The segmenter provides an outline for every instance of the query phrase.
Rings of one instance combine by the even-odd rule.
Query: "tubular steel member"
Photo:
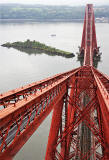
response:
[[[63,114],[65,118],[63,123],[62,115],[60,111],[59,115],[60,119],[62,119],[60,123],[57,122],[58,127],[56,133],[58,138],[50,136],[49,138],[48,149],[53,143],[53,147],[51,150],[47,149],[46,160],[53,152],[54,158],[61,159],[70,159],[74,158],[77,159],[77,157],[84,160],[90,158],[93,154],[97,157],[101,157],[107,160],[109,151],[108,149],[109,143],[108,135],[109,131],[108,120],[109,122],[109,111],[108,107],[109,103],[108,96],[109,98],[109,81],[108,77],[104,75],[95,69],[89,66],[89,67],[84,66],[75,70],[71,73],[67,75],[62,74],[62,78],[61,78],[50,85],[37,92],[32,94],[25,99],[19,101],[12,105],[10,105],[6,108],[0,111],[0,152],[1,150],[0,159],[6,160],[13,157],[19,150],[34,132],[46,117],[50,113],[53,108],[57,108],[56,109],[54,114],[56,115],[60,109],[65,110]],[[89,128],[95,140],[93,145],[83,154],[80,147],[81,142],[80,141],[80,134],[81,136],[80,130],[78,133],[78,127],[81,128],[82,121]],[[83,95],[87,95],[89,97],[89,101],[85,104],[83,102]],[[96,148],[101,147],[102,152],[100,153]],[[60,101],[62,102],[64,100],[63,105],[60,105]],[[52,126],[57,127],[52,122]],[[99,114],[97,114],[99,107]],[[91,118],[91,112],[93,116]],[[101,117],[103,121],[101,123]],[[52,129],[50,135],[52,135]],[[54,144],[54,138],[56,138]],[[54,115],[54,119],[56,118]],[[86,143],[86,141],[83,142]]]
[[[93,67],[93,57],[95,53],[95,48],[97,51],[97,46],[95,26],[94,18],[93,5],[90,4],[86,6],[83,35],[81,47],[84,51],[84,66],[73,70],[68,72],[62,73],[49,78],[42,81],[36,82],[21,88],[5,93],[0,95],[0,104],[1,108],[0,113],[0,160],[8,160],[13,158],[13,157],[20,149],[26,142],[52,110],[53,108],[53,114],[49,137],[48,140],[47,150],[45,160],[90,160],[94,159],[109,160],[109,77],[103,74],[97,70]]]
[[[69,103],[68,102],[67,100],[68,106],[68,114],[67,112],[68,116],[67,125],[66,129],[68,127],[70,123],[74,120],[74,117],[75,109],[71,107],[73,106]],[[67,159],[69,157],[70,149],[71,142],[72,138],[69,134],[67,137],[67,144],[66,153]],[[73,79],[73,81],[70,92],[69,98],[70,98],[71,100],[74,95],[74,91],[75,93],[74,89],[75,85],[74,86],[75,82],[75,79]],[[69,129],[70,129],[70,128],[69,127]]]
[[[52,77],[47,78],[44,80],[43,80],[29,84],[30,85],[23,86],[20,88],[10,91],[9,91],[5,93],[0,94],[0,108],[1,106],[0,110],[16,103],[19,101],[20,101],[26,98],[31,95],[36,93],[49,85],[51,85],[55,82],[62,78],[63,76],[67,76],[71,73],[77,70],[78,69],[75,69],[64,73],[58,74]]]
[[[72,87],[70,96],[67,97],[69,97],[67,101],[68,110],[71,110],[71,105],[72,107],[73,112],[70,113],[71,117],[71,119],[66,128],[60,133],[59,129],[57,134],[56,135],[55,144],[53,147],[53,151],[52,149],[49,156],[48,151],[51,146],[50,143],[48,143],[47,151],[48,157],[46,157],[46,159],[51,155],[53,155],[52,160],[58,159],[61,160],[75,159],[82,160],[88,160],[92,158],[93,157],[99,158],[100,157],[105,160],[109,159],[108,152],[109,154],[109,149],[108,145],[109,145],[108,139],[109,141],[108,134],[108,126],[109,128],[108,124],[106,129],[105,126],[106,128],[105,122],[103,122],[103,125],[100,120],[99,114],[97,114],[98,110],[98,107],[101,111],[101,115],[104,121],[106,121],[103,116],[102,114],[104,114],[100,108],[102,108],[102,103],[99,103],[99,95],[101,94],[101,90],[99,94],[98,93],[97,88],[99,87],[97,84],[97,80],[95,75],[91,67],[87,67],[82,67],[75,75],[73,83],[77,84],[73,86],[75,86],[76,87]],[[64,152],[67,154],[66,159],[62,152],[61,145],[67,138],[67,140],[68,148],[65,148]],[[90,148],[88,144],[87,138],[89,135],[89,130],[90,132],[90,138],[92,137],[91,141],[89,140],[90,144]],[[87,101],[84,102],[83,96],[88,97]],[[81,135],[82,128],[84,125],[85,127]],[[49,142],[50,142],[51,142],[53,138],[50,138],[51,136],[49,138]],[[81,142],[81,137],[83,134],[83,138],[82,141],[84,142]],[[107,117],[109,118],[108,111],[107,113]],[[84,151],[83,148],[81,151],[81,147],[84,147]],[[80,128],[78,134],[78,127]],[[102,130],[101,129],[101,125],[98,125],[102,124]],[[109,106],[105,106],[106,109]],[[107,118],[107,123],[108,123],[108,119]],[[76,88],[76,92],[74,91]],[[83,144],[83,146],[80,145]],[[108,98],[107,101],[108,103]]]
[[[94,69],[93,70],[96,81],[97,87],[97,96],[99,101],[100,107],[100,111],[99,115],[101,112],[101,114],[98,118],[100,119],[98,119],[100,122],[102,134],[104,138],[105,144],[105,146],[103,146],[104,157],[102,158],[107,159],[109,159],[109,78],[98,71]],[[101,122],[100,116],[102,117],[102,121]],[[97,75],[94,73],[98,73]]]
[[[80,68],[77,69],[72,71],[66,74],[67,73],[62,73],[60,78],[57,77],[57,82],[55,79],[53,83],[42,89],[17,102],[14,104],[9,105],[8,103],[8,107],[1,110],[0,113],[0,159],[5,159],[12,158],[26,142],[39,126],[51,111],[66,94],[67,90],[67,84],[70,78],[71,80],[73,76],[74,76],[79,69]],[[10,98],[9,101],[10,102]]]
[[[54,151],[56,143],[57,142],[58,134],[60,127],[62,114],[63,104],[63,98],[56,106],[54,109],[53,113],[51,126],[50,131],[48,142],[47,150],[45,160],[50,160],[55,159],[55,149]]]

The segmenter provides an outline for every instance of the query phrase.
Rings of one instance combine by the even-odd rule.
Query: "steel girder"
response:
[[[95,25],[93,7],[92,5],[87,5],[85,14],[84,25],[81,47],[80,50],[84,52],[84,66],[68,72],[62,73],[46,79],[42,81],[36,82],[31,84],[0,95],[0,104],[1,108],[0,115],[0,159],[3,160],[12,159],[12,158],[26,142],[39,126],[51,111],[53,108],[53,114],[49,137],[48,140],[47,150],[45,159],[48,160],[70,160],[68,159],[83,160],[95,159],[108,160],[109,158],[109,92],[109,77],[103,74],[94,68],[93,67],[93,60],[94,50],[98,51],[96,37]]]
[[[12,158],[26,142],[50,112],[54,108],[54,114],[59,116],[57,118],[54,116],[51,127],[50,131],[49,142],[47,148],[46,159],[49,160],[47,156],[53,155],[53,158],[62,159],[71,159],[73,158],[87,159],[92,156],[105,158],[105,160],[108,156],[109,151],[108,150],[109,141],[108,137],[109,131],[109,124],[108,126],[109,118],[109,110],[108,106],[109,102],[109,81],[108,77],[92,67],[88,66],[84,66],[77,69],[73,71],[68,74],[65,73],[60,75],[61,78],[38,91],[32,93],[27,97],[19,101],[12,105],[12,104],[5,108],[0,111],[0,151],[1,149],[0,158],[3,159]],[[81,144],[82,146],[84,140],[80,138],[81,136],[81,130],[85,127],[86,131],[88,127],[93,138],[93,143],[89,146],[89,150],[83,152],[81,149]],[[56,128],[56,135],[51,136],[54,131],[55,126]],[[100,153],[97,149],[100,145],[102,152]],[[61,111],[58,112],[59,108]],[[51,146],[52,144],[52,148],[50,151]],[[53,120],[56,118],[57,120]]]
[[[64,125],[63,130],[58,132],[58,138],[56,133],[55,137],[56,135],[55,144],[50,135],[49,139],[47,147],[47,154],[49,151],[49,147],[51,147],[50,144],[52,144],[52,150],[49,155],[49,156],[46,155],[46,160],[53,160],[57,159],[62,160],[74,159],[83,160],[88,160],[91,158],[95,159],[93,160],[99,159],[103,159],[108,160],[109,158],[109,149],[108,145],[109,145],[108,139],[109,131],[109,123],[108,119],[109,117],[108,108],[109,102],[108,104],[104,106],[105,99],[100,97],[101,91],[100,89],[98,93],[99,84],[98,86],[98,81],[94,72],[94,68],[89,66],[90,67],[83,67],[76,73],[74,78],[72,79],[73,85],[68,87],[70,91],[68,91],[67,100],[67,113],[66,111],[67,117],[67,125]],[[105,117],[104,118],[104,116],[103,110],[105,106],[107,116]],[[81,140],[83,127],[85,127],[84,134],[85,134]],[[54,128],[56,123],[52,123],[50,128]],[[52,135],[53,130],[51,129],[49,134]],[[62,149],[62,145],[64,142],[64,145],[65,149]],[[62,113],[59,118],[62,119]],[[90,130],[90,137],[88,137],[89,133]],[[89,143],[87,138],[90,138]],[[62,122],[60,125],[62,129]],[[51,155],[53,155],[53,157],[48,157]],[[101,117],[103,121],[101,123]],[[63,105],[63,109],[64,107],[66,105]],[[87,149],[84,148],[87,146]],[[84,138],[86,135],[86,139]],[[104,96],[107,97],[107,95]],[[107,101],[108,103],[108,98]]]
[[[68,84],[70,84],[70,81],[77,72],[79,68],[78,69],[68,72],[60,74],[60,79],[59,76],[54,76],[55,78],[54,82],[44,87],[40,90],[32,93],[26,97],[21,100],[17,101],[12,105],[13,104],[8,103],[7,96],[6,97],[6,101],[8,105],[7,107],[2,109],[0,112],[0,159],[5,159],[12,158],[26,142],[39,126],[46,117],[62,98],[66,95],[67,89],[66,89]],[[10,94],[9,103],[11,99],[11,97],[13,99],[13,93],[12,92],[12,97],[11,96]],[[31,90],[31,86],[30,84],[30,88]]]
[[[20,101],[24,99],[33,94],[38,93],[36,92],[40,91],[46,87],[50,85],[51,85],[59,80],[64,76],[68,76],[69,75],[78,69],[75,69],[70,71],[62,73],[61,73],[51,77],[45,79],[40,81],[29,84],[30,85],[23,86],[20,88],[15,89],[7,92],[5,93],[0,94],[0,110],[9,106],[15,104]]]

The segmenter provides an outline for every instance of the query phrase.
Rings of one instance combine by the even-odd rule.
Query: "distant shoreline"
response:
[[[85,7],[83,6],[61,6],[43,5],[36,5],[16,4],[10,4],[2,5],[1,3],[0,8],[0,17],[2,22],[7,20],[10,21],[17,22],[15,21],[26,22],[63,22],[75,22],[79,23],[84,21],[85,9],[84,11]],[[96,22],[105,23],[109,23],[109,6],[95,6],[94,8],[95,18]]]
[[[74,22],[78,23],[82,23],[85,21],[82,19],[45,19],[47,20],[43,19],[0,19],[0,23],[3,22],[12,22],[17,23],[18,22],[22,23],[27,22],[61,22],[59,23],[63,22],[67,22],[72,23]],[[109,21],[95,20],[96,23],[109,23]]]
[[[8,21],[19,22],[17,21],[22,22],[82,22],[85,20],[81,19],[0,19],[0,23],[2,21],[6,22],[5,21],[7,22]]]

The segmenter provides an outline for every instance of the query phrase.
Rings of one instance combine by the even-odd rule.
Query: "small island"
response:
[[[72,53],[68,52],[57,49],[50,46],[48,46],[44,44],[34,40],[35,41],[30,41],[29,39],[23,42],[17,41],[19,42],[10,43],[8,42],[2,45],[4,47],[6,47],[11,48],[11,47],[22,51],[27,50],[32,50],[33,53],[33,51],[35,52],[39,51],[50,55],[54,55],[63,56],[67,58],[70,58],[76,56]]]

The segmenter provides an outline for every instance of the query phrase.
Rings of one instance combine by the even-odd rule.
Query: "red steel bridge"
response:
[[[41,124],[48,115],[53,110],[52,120],[49,134],[47,147],[46,151],[45,160],[109,160],[109,77],[99,71],[93,67],[93,60],[95,56],[99,56],[99,49],[97,45],[95,26],[94,16],[93,5],[89,4],[86,6],[85,15],[83,32],[82,39],[82,43],[80,49],[80,56],[84,56],[84,61],[83,66],[64,73],[58,74],[54,76],[41,81],[36,82],[20,88],[0,94],[0,160],[11,160],[27,141]]]

